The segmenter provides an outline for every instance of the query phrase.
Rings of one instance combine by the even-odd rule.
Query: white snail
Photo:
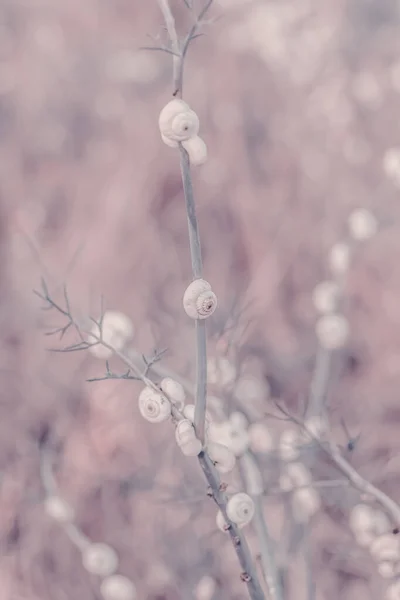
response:
[[[232,451],[225,446],[219,443],[210,441],[207,445],[207,450],[210,458],[215,464],[215,468],[221,473],[227,473],[233,470],[236,462],[236,458]]]
[[[252,499],[248,494],[242,492],[234,495],[230,498],[227,504],[227,515],[231,521],[237,524],[245,525],[251,521],[254,515],[255,509],[254,503]]]
[[[199,439],[196,438],[195,429],[194,431],[193,423],[188,419],[184,419],[178,422],[175,432],[175,437],[178,445],[185,456],[197,456],[201,452],[202,448],[202,444]]]
[[[139,410],[142,416],[148,421],[152,423],[157,423],[165,421],[171,416],[171,407],[169,401],[160,393],[158,393],[150,387],[145,387],[140,393],[138,402],[139,404]]]
[[[371,556],[377,561],[386,560],[398,561],[400,558],[400,539],[396,537],[391,534],[385,534],[376,538],[373,542],[370,547]]]
[[[221,531],[226,532],[230,529],[225,519],[221,510],[220,509],[217,513],[216,518],[216,522],[217,526]],[[239,529],[243,528],[245,524],[243,523],[239,523],[241,524],[238,524]]]
[[[196,438],[193,438],[184,443],[180,445],[180,448],[182,452],[185,456],[198,456],[202,450],[202,444],[200,440]]]
[[[185,391],[183,387],[180,383],[169,377],[166,377],[161,381],[160,386],[161,390],[167,395],[171,402],[175,405],[178,410],[182,410],[185,400]]]
[[[103,600],[135,600],[137,593],[134,585],[127,577],[117,574],[105,578],[100,585],[100,592]]]
[[[188,418],[193,424],[194,422],[195,408],[195,404],[188,404],[184,407],[183,412],[183,413],[187,420]],[[206,423],[206,427],[207,431],[210,426],[211,416],[208,410],[206,410],[206,417],[205,419]]]
[[[199,166],[205,163],[207,159],[208,154],[207,150],[207,146],[202,138],[198,136],[195,136],[181,143],[189,155],[190,163],[195,166]]]
[[[292,497],[292,507],[294,520],[298,523],[307,523],[312,516],[318,511],[321,505],[320,497],[317,491],[312,488],[300,488],[295,490]]]
[[[67,523],[73,520],[74,516],[74,511],[61,497],[54,495],[47,497],[44,505],[46,513],[50,516],[55,520],[61,523]]]
[[[184,294],[183,301],[184,310],[189,317],[193,319],[204,319],[213,314],[217,306],[217,297],[212,291],[211,286],[208,282],[202,279],[196,279],[188,286]]]
[[[164,106],[159,115],[159,127],[162,139],[166,144],[172,147],[176,147],[179,143],[190,139],[198,135],[199,127],[199,120],[197,114],[191,109],[187,103],[180,99],[173,99]]]
[[[175,433],[175,437],[178,445],[180,446],[183,444],[196,437],[195,432],[192,421],[187,418],[179,421],[176,427]]]
[[[84,568],[90,573],[104,577],[111,575],[118,569],[118,557],[114,549],[106,544],[100,543],[96,543],[94,544],[90,544],[84,551],[82,555],[82,560]]]

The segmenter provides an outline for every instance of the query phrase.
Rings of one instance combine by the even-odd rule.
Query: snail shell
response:
[[[164,106],[159,115],[159,127],[162,139],[168,145],[173,147],[178,143],[188,140],[193,137],[197,136],[199,129],[199,120],[197,114],[191,109],[187,103],[179,99],[173,99]]]
[[[176,427],[175,433],[176,443],[180,446],[195,438],[196,438],[195,432],[192,421],[188,419],[183,419],[179,421]]]
[[[103,600],[135,600],[137,597],[136,589],[133,583],[126,577],[120,574],[116,574],[105,578],[100,585],[100,592]]]
[[[196,438],[195,431],[192,422],[188,419],[183,419],[177,423],[175,433],[175,437],[178,445],[185,456],[197,456],[202,450],[202,444],[199,439]]]
[[[183,387],[180,383],[169,377],[166,377],[161,381],[160,386],[161,390],[165,393],[170,400],[176,407],[179,411],[183,408],[185,400],[185,391]]]
[[[194,437],[195,438],[191,439],[184,443],[180,445],[180,448],[182,452],[185,456],[198,456],[202,450],[202,444],[200,440]]]
[[[57,521],[61,523],[66,523],[71,522],[74,518],[74,512],[72,508],[60,497],[56,495],[51,495],[46,498],[44,507],[47,514]]]
[[[225,446],[219,443],[215,442],[208,442],[207,447],[207,451],[211,460],[215,463],[215,468],[221,473],[227,473],[232,471],[235,465],[236,461],[235,455]]]
[[[230,529],[225,519],[221,510],[220,509],[217,513],[216,519],[216,523],[218,527],[221,531],[226,532]],[[244,525],[245,524],[238,524],[238,527],[241,529]]]
[[[202,279],[196,279],[188,286],[184,294],[183,301],[184,310],[189,317],[193,319],[204,319],[213,314],[217,306],[217,298],[211,289],[211,285],[206,281]]]
[[[90,573],[104,577],[111,575],[118,569],[118,557],[114,549],[106,544],[100,543],[95,543],[89,545],[84,551],[82,555],[82,560],[84,568]]]
[[[205,163],[208,156],[207,147],[203,139],[197,135],[181,143],[189,155],[190,163],[195,166],[199,166]]]
[[[230,498],[227,504],[227,514],[230,520],[234,523],[244,525],[250,522],[254,515],[255,510],[254,503],[251,497],[247,494],[242,492],[234,495]]]
[[[145,387],[140,393],[138,402],[139,404],[139,410],[142,416],[148,421],[152,423],[157,423],[165,421],[171,416],[171,407],[169,401],[160,393],[158,393],[150,387]]]

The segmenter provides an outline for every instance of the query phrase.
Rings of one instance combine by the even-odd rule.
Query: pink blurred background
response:
[[[79,525],[91,539],[113,544],[121,559],[121,571],[135,581],[141,597],[151,600],[196,599],[194,588],[205,573],[219,582],[215,600],[246,598],[232,549],[215,527],[214,515],[199,468],[179,458],[169,426],[154,428],[139,417],[136,400],[139,386],[130,382],[85,383],[87,378],[103,374],[104,364],[85,354],[51,354],[46,349],[58,342],[43,336],[43,324],[59,325],[56,315],[40,312],[40,301],[32,292],[43,276],[61,302],[60,286],[66,282],[74,311],[98,316],[101,293],[108,307],[127,313],[136,327],[135,348],[148,354],[154,345],[170,348],[164,363],[187,377],[193,377],[194,333],[181,308],[182,291],[191,279],[186,220],[177,153],[161,143],[157,122],[159,111],[171,96],[171,55],[139,49],[154,43],[148,36],[164,36],[162,19],[156,0],[75,1],[3,0],[0,7],[0,150],[1,335],[0,532],[0,587],[3,600],[98,599],[98,582],[83,570],[79,554],[60,528],[43,513],[38,440],[49,427],[57,455],[57,479],[64,496],[76,509]],[[214,337],[235,299],[249,306],[240,325],[250,322],[238,351],[243,369],[267,378],[275,393],[291,402],[307,391],[316,348],[311,291],[327,273],[326,255],[331,245],[345,236],[349,211],[362,206],[373,211],[381,225],[377,236],[358,250],[346,290],[352,335],[341,376],[332,393],[331,404],[351,430],[362,433],[353,464],[395,498],[399,495],[398,449],[400,340],[399,201],[400,179],[400,4],[394,0],[216,0],[211,15],[217,17],[191,45],[185,70],[184,97],[200,116],[202,136],[208,144],[209,161],[192,172],[204,255],[204,272],[219,297],[219,314],[210,326],[210,355],[217,353]],[[321,515],[314,532],[314,569],[318,599],[381,598],[385,586],[362,551],[350,548],[341,508]],[[181,0],[171,2],[182,35],[191,24],[190,15]],[[302,566],[292,560],[295,597],[301,599]],[[161,501],[167,494],[177,501]]]

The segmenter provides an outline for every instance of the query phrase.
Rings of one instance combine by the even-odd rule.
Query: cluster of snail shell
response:
[[[189,155],[190,163],[195,166],[203,164],[207,159],[207,148],[205,143],[202,138],[198,135],[200,125],[198,116],[183,100],[175,98],[166,104],[159,114],[159,128],[163,142],[170,147],[175,148],[181,143]]]
[[[202,320],[207,318],[213,314],[217,307],[217,298],[211,287],[210,283],[203,279],[199,278],[191,282],[185,291],[183,298],[183,306],[186,313],[189,317],[195,320]]]
[[[229,520],[240,528],[242,528],[249,523],[250,523],[254,516],[255,510],[254,500],[247,494],[243,492],[239,492],[230,497],[226,506],[226,513]],[[220,509],[217,514],[216,521],[218,528],[222,531],[227,531],[229,528],[229,524],[227,523]]]

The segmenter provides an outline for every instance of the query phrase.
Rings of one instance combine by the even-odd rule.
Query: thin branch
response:
[[[226,512],[227,498],[220,481],[219,475],[210,459],[206,453],[202,452],[199,456],[199,461],[208,482],[212,491],[212,497],[221,511],[228,526],[228,530],[237,556],[242,569],[241,580],[245,582],[252,600],[265,600],[265,596],[259,581],[255,565],[245,538],[236,524],[230,521]]]
[[[319,415],[324,411],[326,398],[328,392],[333,356],[331,351],[319,346],[317,353],[315,368],[311,384],[309,399],[305,415],[306,418]]]
[[[163,15],[172,47],[173,57],[173,78],[174,96],[180,97],[182,93],[180,80],[182,69],[181,65],[182,59],[179,42],[175,25],[175,20],[171,11],[168,0],[158,0],[159,7]]]
[[[206,327],[205,320],[196,320],[196,389],[195,406],[194,425],[197,436],[204,445],[205,433],[205,426],[207,383],[207,358],[206,335]],[[192,182],[190,170],[190,163],[188,154],[180,143],[181,170],[184,193],[186,206],[193,279],[202,278],[202,262],[200,238],[197,220]]]
[[[280,410],[283,412],[296,423],[303,428],[307,435],[316,441],[321,449],[330,457],[339,469],[348,479],[354,487],[360,492],[371,496],[391,515],[396,526],[400,526],[400,506],[388,496],[367,480],[361,476],[351,464],[342,456],[338,447],[332,439],[328,439],[328,443],[324,443],[305,425],[304,421],[300,419],[291,413],[285,408],[280,405]]]

